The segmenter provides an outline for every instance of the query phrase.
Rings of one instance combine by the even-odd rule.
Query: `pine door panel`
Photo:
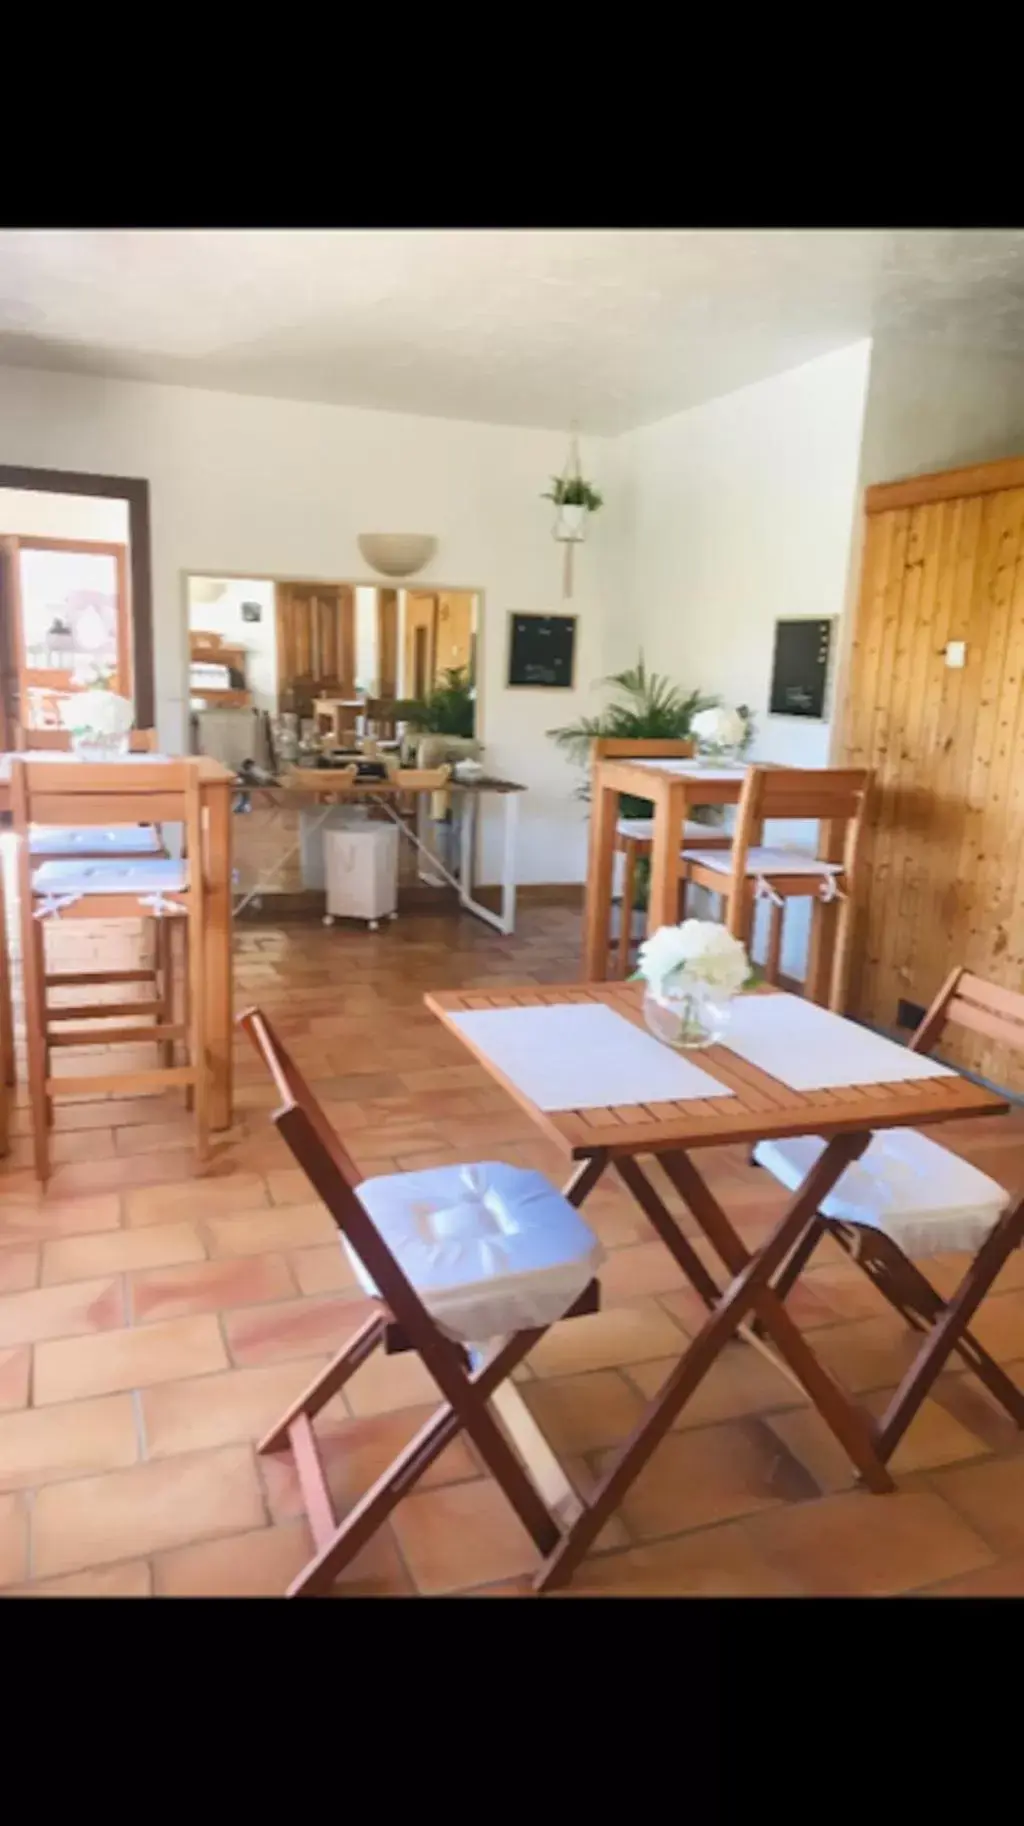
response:
[[[944,477],[934,496],[868,513],[860,595],[846,696],[845,760],[874,768],[877,784],[864,851],[851,988],[850,1013],[882,1026],[894,1026],[899,999],[927,1005],[955,962],[1007,987],[1024,985],[1024,486],[953,496]],[[958,1036],[949,1057],[1008,1086],[1024,1089],[1024,1061],[1015,1064],[1000,1048],[977,1037]],[[949,668],[944,653],[952,640],[967,644],[964,668]]]

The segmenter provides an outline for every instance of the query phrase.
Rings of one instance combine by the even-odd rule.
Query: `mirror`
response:
[[[247,760],[274,774],[281,764],[376,742],[381,749],[396,748],[410,729],[461,738],[474,736],[478,597],[474,591],[408,589],[379,585],[194,575],[188,577],[189,691],[193,752],[208,753],[236,770]]]

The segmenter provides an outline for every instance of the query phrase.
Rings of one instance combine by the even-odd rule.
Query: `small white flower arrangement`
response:
[[[691,918],[675,926],[663,926],[640,945],[637,973],[656,994],[666,987],[688,988],[698,984],[726,998],[738,993],[750,978],[751,966],[745,946],[718,923]]]
[[[690,731],[702,751],[710,754],[737,753],[743,746],[748,736],[748,721],[738,710],[718,705],[698,712],[691,718]]]
[[[74,691],[60,701],[60,714],[63,725],[75,737],[111,742],[127,737],[133,725],[134,709],[132,701],[112,690],[113,673],[109,665],[92,661],[75,673],[84,688]]]

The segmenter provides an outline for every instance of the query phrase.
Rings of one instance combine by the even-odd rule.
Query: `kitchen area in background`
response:
[[[338,581],[197,574],[187,576],[190,749],[229,765],[245,786],[234,823],[237,888],[258,908],[268,895],[280,911],[284,895],[297,912],[317,903],[325,888],[324,832],[376,817],[375,809],[340,805],[325,814],[312,796],[304,807],[272,786],[288,768],[323,770],[326,789],[332,769],[344,764],[357,766],[364,777],[398,765],[430,768],[476,757],[480,747],[476,725],[476,683],[479,597],[473,590],[413,589]],[[454,841],[451,795],[437,793],[419,806],[419,823],[440,856],[448,858]],[[401,845],[400,878],[407,888],[439,885],[418,856]]]

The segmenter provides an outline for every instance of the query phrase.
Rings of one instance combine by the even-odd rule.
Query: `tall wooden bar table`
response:
[[[648,799],[653,804],[654,824],[647,920],[648,933],[677,922],[679,863],[684,823],[696,806],[736,804],[747,772],[743,765],[712,767],[695,761],[606,759],[595,766],[585,906],[584,943],[584,981],[602,981],[608,977],[608,934],[610,918],[615,837],[620,794]]]

